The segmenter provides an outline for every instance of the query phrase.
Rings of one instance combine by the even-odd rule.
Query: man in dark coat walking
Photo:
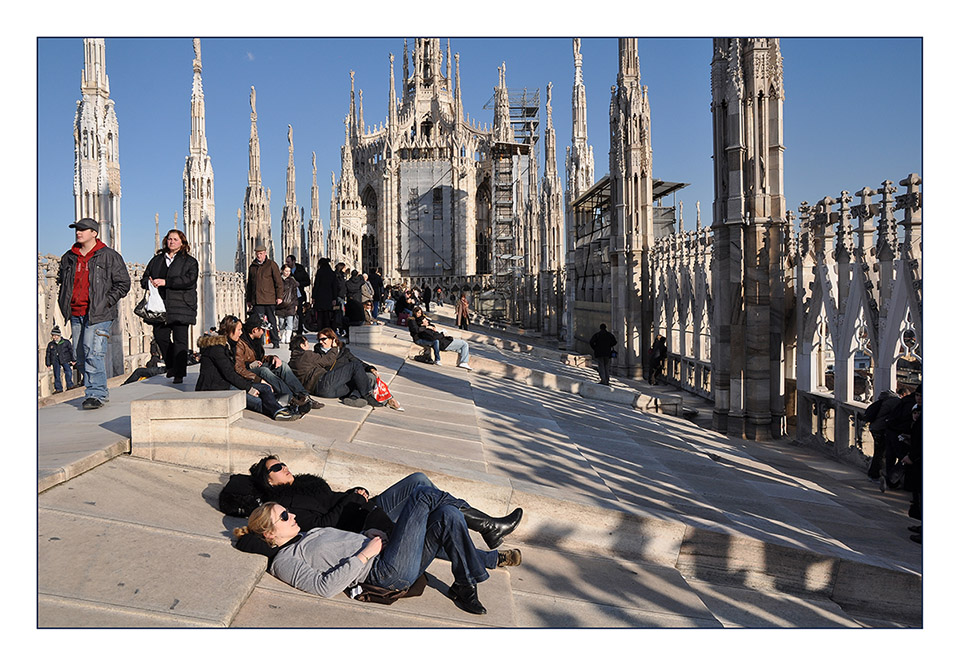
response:
[[[651,349],[651,358],[650,383],[656,385],[659,378],[663,375],[665,362],[667,357],[667,345],[665,337],[659,333]]]
[[[618,341],[612,334],[608,332],[605,324],[600,324],[600,330],[591,337],[589,344],[593,350],[593,354],[598,364],[598,369],[601,385],[609,385],[610,375],[610,368],[613,352],[613,348],[617,345]]]
[[[274,348],[279,348],[278,329],[275,309],[283,301],[283,283],[279,267],[272,259],[268,259],[265,246],[259,244],[255,249],[255,260],[250,265],[246,287],[246,304],[251,318],[259,320],[260,317],[265,316],[270,325],[270,333]]]
[[[879,480],[882,471],[886,446],[886,420],[900,401],[900,396],[892,391],[885,390],[880,395],[867,409],[864,414],[864,421],[870,424],[869,429],[874,441],[874,449],[870,467],[868,471],[868,478],[875,480]],[[901,388],[901,393],[905,395],[905,391]]]

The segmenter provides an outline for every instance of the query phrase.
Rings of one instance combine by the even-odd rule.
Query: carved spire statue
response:
[[[463,121],[463,109],[461,92],[460,71],[460,55],[458,52],[455,56],[456,63],[455,76],[456,77],[455,84],[456,91],[455,94],[455,121],[457,128]]]
[[[184,231],[199,265],[198,304],[198,314],[197,325],[206,330],[217,324],[216,313],[216,296],[214,175],[211,158],[208,153],[205,129],[205,105],[202,81],[202,64],[200,39],[194,38],[193,82],[191,100],[191,135],[183,175],[183,193]]]
[[[308,230],[307,248],[308,256],[308,271],[314,271],[320,258],[325,255],[323,229],[319,213],[319,191],[317,179],[316,155],[313,151],[312,157],[311,215]]]
[[[388,106],[388,130],[391,135],[396,131],[397,125],[397,104],[395,92],[394,61],[394,55],[390,52],[389,57],[390,66],[389,69],[389,83]]]
[[[104,38],[85,38],[83,42],[84,54],[84,67],[81,78],[81,98],[78,102],[74,124],[74,189],[75,219],[90,217],[100,222],[99,239],[120,253],[120,204],[119,129],[113,101],[110,97],[109,79],[106,73]]]
[[[349,117],[349,122],[353,129],[353,135],[358,136],[356,106],[355,85],[354,78],[356,73],[352,70],[349,72],[350,76],[350,94]]]
[[[506,84],[506,65],[504,61],[499,69],[498,67],[499,82],[498,86],[495,90],[495,99],[494,120],[493,137],[494,141],[503,142],[514,142],[514,136],[510,118],[509,93]]]
[[[451,55],[450,40],[449,37],[447,41],[446,58],[446,83],[449,88],[451,81]]]
[[[296,200],[296,191],[293,136],[292,125],[288,125],[288,164],[286,174],[286,191],[284,208],[282,212],[281,229],[281,237],[282,259],[292,254],[299,263],[305,261],[302,243],[303,238],[302,219]]]
[[[363,109],[363,92],[361,88],[358,93],[357,129],[356,134],[361,138],[365,133],[365,127]]]
[[[580,49],[581,44],[579,38],[573,38],[574,67],[574,82],[572,94],[572,144],[567,165],[567,184],[568,200],[574,200],[592,186],[594,182],[594,164],[592,148],[588,143],[587,134],[587,119],[586,96],[582,73],[582,57]]]
[[[249,144],[249,161],[248,182],[243,203],[245,238],[244,258],[246,262],[252,262],[256,245],[262,244],[266,247],[271,258],[275,256],[272,238],[270,204],[270,191],[262,186],[260,146],[257,127],[256,94],[255,87],[251,86],[250,100],[251,112],[251,130]],[[248,266],[243,266],[244,274]]]

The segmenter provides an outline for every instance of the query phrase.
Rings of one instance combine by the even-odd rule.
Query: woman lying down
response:
[[[477,584],[489,578],[488,569],[520,565],[522,556],[518,549],[482,550],[475,547],[469,535],[464,509],[471,510],[466,502],[430,485],[416,485],[403,502],[390,535],[379,529],[371,528],[360,534],[331,527],[318,527],[302,532],[293,513],[277,502],[268,502],[254,510],[249,519],[248,526],[234,529],[236,537],[255,534],[277,549],[272,555],[268,572],[299,590],[329,598],[345,590],[355,597],[362,582],[389,590],[402,591],[411,587],[436,558],[450,561],[454,580],[449,593],[455,604],[464,611],[476,614],[487,613],[477,596]],[[512,528],[520,521],[518,514]]]

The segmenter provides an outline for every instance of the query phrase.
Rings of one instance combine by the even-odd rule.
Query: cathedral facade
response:
[[[356,93],[352,76],[339,182],[334,175],[328,252],[332,260],[368,272],[378,267],[386,280],[491,289],[506,296],[510,318],[526,320],[536,316],[539,286],[528,278],[544,272],[541,264],[542,206],[537,189],[536,134],[515,135],[504,63],[500,69],[492,126],[482,126],[465,113],[461,98],[459,53],[451,57],[449,41],[444,54],[439,38],[417,38],[411,55],[405,41],[399,100],[397,96],[393,53],[389,57],[389,103],[385,121],[372,128],[365,125],[362,92]],[[552,225],[563,225],[559,216],[549,218]],[[556,252],[555,270],[563,258]],[[563,236],[558,227],[552,237]]]

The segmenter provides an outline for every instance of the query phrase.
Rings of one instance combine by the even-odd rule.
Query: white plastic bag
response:
[[[165,305],[159,293],[158,288],[153,285],[152,282],[148,282],[148,286],[149,294],[146,307],[148,311],[155,313],[165,312]]]

